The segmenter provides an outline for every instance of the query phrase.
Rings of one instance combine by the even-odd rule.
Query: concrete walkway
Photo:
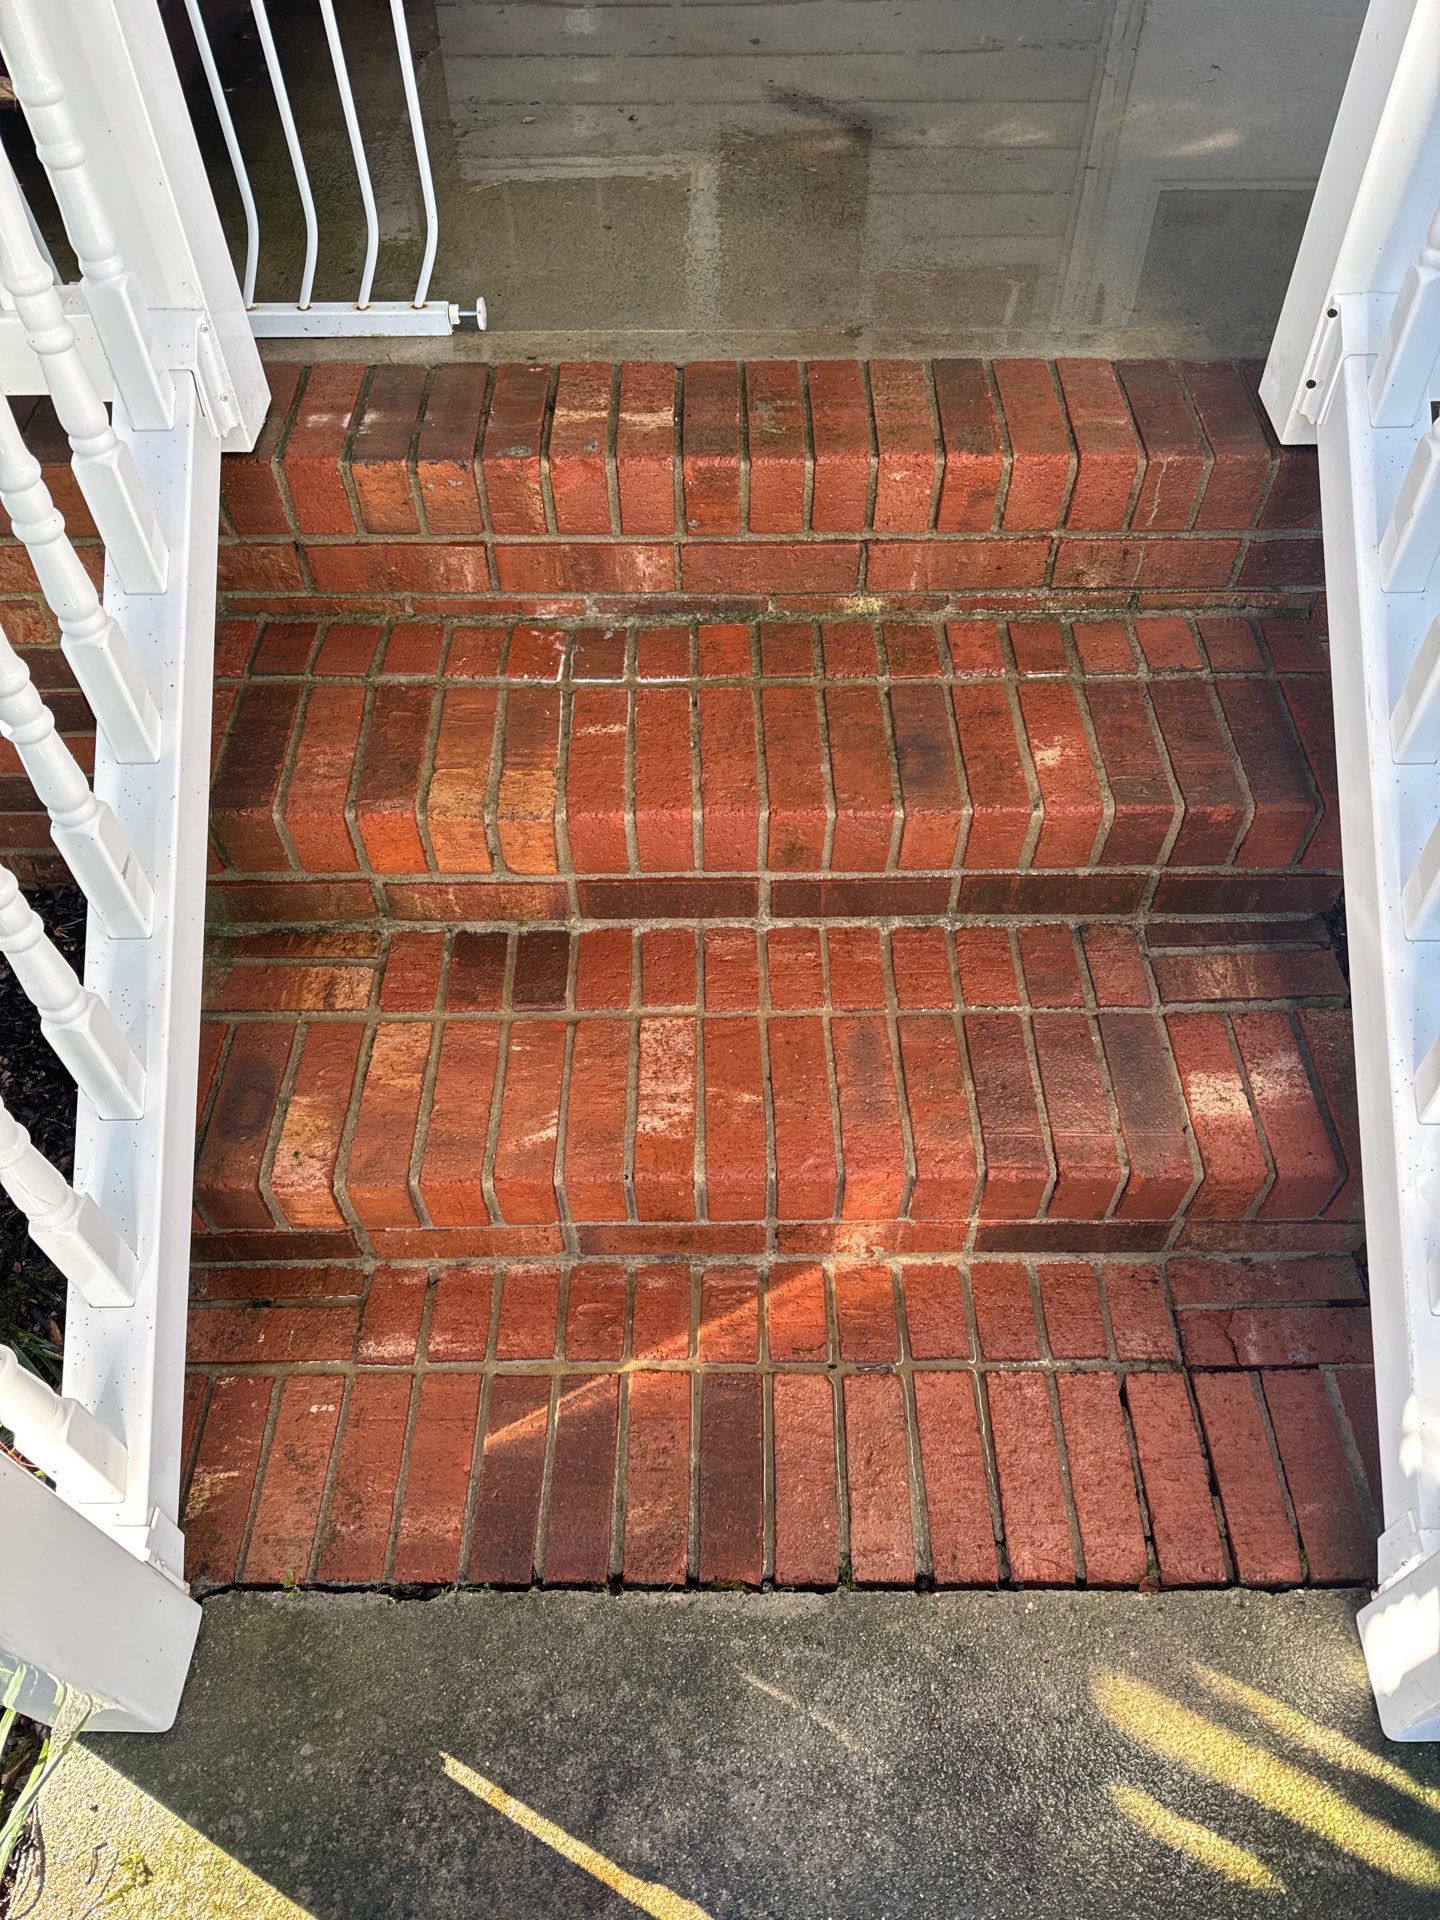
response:
[[[1383,1746],[1373,1718],[1346,1595],[893,1595],[842,1593],[823,1596],[476,1594],[424,1602],[357,1597],[228,1595],[208,1602],[198,1662],[178,1728],[165,1739],[98,1739],[61,1769],[45,1806],[49,1880],[35,1916],[345,1916],[345,1920],[471,1916],[839,1917],[1083,1916],[1434,1915],[1440,1895],[1440,1752]]]

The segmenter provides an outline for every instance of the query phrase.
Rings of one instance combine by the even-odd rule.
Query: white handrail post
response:
[[[9,1347],[0,1345],[0,1425],[10,1428],[19,1451],[52,1478],[66,1477],[76,1490],[76,1498],[111,1499],[123,1488],[125,1480],[125,1448],[79,1403],[54,1393],[41,1379],[26,1370]]]
[[[134,1303],[138,1276],[134,1254],[91,1197],[78,1192],[34,1146],[26,1129],[0,1104],[0,1185],[25,1215],[32,1237],[87,1303],[103,1310]]]

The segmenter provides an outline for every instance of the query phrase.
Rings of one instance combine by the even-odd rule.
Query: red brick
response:
[[[1025,923],[1016,929],[1027,1000],[1035,1007],[1075,1009],[1084,1005],[1084,997],[1072,930],[1063,924]]]
[[[606,468],[612,393],[612,368],[600,363],[566,363],[559,371],[548,443],[548,471],[557,530],[562,534],[606,534],[612,531]]]
[[[1188,363],[1179,370],[1215,458],[1195,516],[1195,527],[1205,529],[1250,527],[1270,473],[1271,457],[1269,442],[1244,382],[1234,368],[1222,362]]]
[[[382,873],[424,872],[428,866],[418,824],[420,782],[429,736],[434,695],[431,687],[381,683],[375,693],[355,787],[355,819],[370,865]]]
[[[775,1581],[779,1586],[825,1588],[837,1584],[839,1566],[834,1397],[830,1379],[819,1374],[785,1374],[774,1377],[774,1481]]]
[[[1236,1308],[1226,1312],[1185,1312],[1179,1317],[1186,1362],[1193,1366],[1304,1366],[1328,1363],[1370,1362],[1372,1354],[1368,1311],[1363,1307],[1330,1306],[1266,1308]]]
[[[1041,793],[1042,827],[1032,853],[1033,865],[1064,867],[1089,865],[1093,859],[1104,815],[1100,789],[1074,690],[1068,684],[1021,682],[1018,694]]]
[[[401,1501],[392,1570],[394,1580],[439,1585],[453,1584],[458,1577],[467,1494],[474,1451],[481,1385],[479,1374],[437,1372],[422,1376]]]
[[[1189,527],[1207,480],[1210,462],[1207,448],[1175,372],[1161,360],[1119,362],[1117,367],[1143,443],[1145,459],[1144,478],[1130,519],[1134,530],[1151,532]]]
[[[838,1203],[836,1146],[829,1104],[829,1088],[824,1029],[818,1018],[773,1019],[766,1024],[774,1117],[778,1212],[786,1219],[831,1219]]]
[[[340,1149],[364,1031],[360,1025],[312,1023],[301,1034],[299,1063],[285,1108],[270,1175],[270,1190],[285,1222],[293,1228],[344,1227],[345,1219],[333,1197]]]
[[[761,822],[756,717],[753,697],[749,687],[701,687],[698,699],[702,810],[702,862],[707,870],[754,872],[759,867]]]
[[[1313,786],[1283,706],[1274,689],[1264,680],[1221,678],[1215,685],[1252,793],[1254,808],[1251,823],[1234,856],[1236,866],[1281,867],[1292,864],[1310,833],[1318,812]]]
[[[356,524],[345,483],[342,462],[351,419],[365,378],[365,367],[345,363],[322,363],[309,367],[280,462],[299,531],[306,534],[355,534]]]
[[[558,869],[555,840],[556,771],[559,749],[561,702],[558,690],[526,686],[513,688],[506,696],[503,723],[503,762],[498,789],[497,826],[500,848],[507,866],[519,874],[552,873]]]
[[[826,1313],[826,1291],[823,1271],[819,1267],[789,1265],[772,1269],[766,1286],[766,1319],[770,1357],[779,1362],[829,1359],[829,1337]]]
[[[1258,1259],[1174,1258],[1167,1267],[1172,1294],[1178,1306],[1361,1302],[1365,1293],[1352,1259],[1314,1256],[1306,1258]]]
[[[984,1150],[985,1187],[978,1211],[981,1218],[1024,1218],[1036,1214],[1050,1184],[1051,1170],[1020,1020],[1012,1014],[976,1015],[966,1015],[964,1025]]]
[[[626,363],[621,369],[619,410],[616,434],[616,461],[621,527],[625,534],[669,534],[675,530],[675,481],[676,369],[671,366],[648,363]]]
[[[565,1026],[553,1021],[524,1021],[511,1029],[494,1161],[493,1190],[500,1217],[511,1224],[553,1222],[558,1216],[554,1184],[554,1164],[565,1040]]]
[[[355,1351],[357,1360],[366,1364],[411,1365],[416,1359],[422,1319],[428,1292],[428,1274],[422,1269],[380,1267],[371,1275],[366,1292]]]
[[[1077,470],[1065,524],[1083,531],[1114,530],[1123,528],[1140,464],[1140,453],[1129,409],[1110,362],[1098,359],[1060,359],[1056,367],[1078,452]]]
[[[211,832],[230,865],[248,872],[278,871],[291,864],[275,818],[279,791],[299,707],[300,689],[293,685],[251,684],[240,691],[228,737],[219,757],[214,785],[216,799],[211,818]]]
[[[1300,1008],[1296,1014],[1347,1165],[1347,1180],[1325,1210],[1327,1219],[1357,1219],[1363,1217],[1361,1185],[1361,1151],[1354,1062],[1352,1021],[1347,1010],[1336,1008]]]
[[[419,1191],[434,1226],[463,1226],[484,1221],[487,1217],[482,1184],[499,1041],[497,1029],[488,1023],[448,1022],[443,1026],[432,1105],[418,1179]]]
[[[1099,1015],[1099,1025],[1130,1173],[1116,1216],[1131,1219],[1167,1219],[1181,1207],[1194,1182],[1194,1171],[1186,1136],[1185,1111],[1161,1028],[1152,1017],[1140,1013],[1106,1012]]]
[[[1359,1503],[1323,1378],[1318,1372],[1268,1372],[1262,1375],[1263,1389],[1299,1529],[1310,1580],[1321,1583],[1372,1583],[1376,1573],[1374,1540]]]
[[[1056,1359],[1103,1359],[1109,1357],[1109,1347],[1094,1267],[1087,1261],[1046,1261],[1037,1268],[1045,1324],[1051,1352]]]
[[[695,1025],[692,1019],[653,1017],[640,1020],[633,1169],[633,1188],[637,1219],[646,1220],[683,1220],[695,1218],[695,1118],[697,1102]]]
[[[1125,1392],[1141,1468],[1162,1585],[1168,1587],[1218,1585],[1227,1582],[1228,1568],[1215,1517],[1206,1460],[1196,1429],[1185,1380],[1175,1374],[1133,1373],[1127,1377]]]
[[[317,1578],[328,1583],[377,1583],[384,1575],[394,1506],[409,1415],[412,1383],[409,1374],[361,1375],[352,1381],[345,1408],[338,1462],[317,1561]]]
[[[425,823],[437,867],[441,873],[489,873],[492,865],[486,837],[485,805],[491,767],[498,697],[494,689],[451,685],[444,690],[433,765],[425,801]]]
[[[308,1578],[345,1383],[340,1376],[304,1375],[284,1379],[251,1534],[240,1575],[247,1584],[272,1585],[302,1583]],[[187,1536],[193,1560],[195,1544],[191,1521],[187,1518]]]
[[[824,858],[831,805],[822,769],[822,754],[816,696],[807,689],[766,686],[762,694],[768,804],[768,842],[765,864],[773,871],[813,871],[819,869]]]
[[[1348,1370],[1335,1374],[1334,1381],[1362,1466],[1373,1509],[1378,1514],[1382,1508],[1383,1469],[1381,1463],[1374,1378],[1368,1370]]]
[[[944,450],[944,471],[935,524],[941,532],[985,532],[992,527],[1006,466],[998,412],[983,362],[976,360],[936,360],[932,372]]]
[[[1156,1267],[1111,1261],[1101,1269],[1117,1356],[1122,1360],[1171,1360],[1177,1357],[1176,1343],[1160,1272]]]
[[[706,1362],[729,1361],[755,1363],[758,1357],[758,1278],[754,1270],[713,1267],[706,1270],[702,1283],[699,1355]]]
[[[550,1384],[548,1378],[522,1375],[495,1375],[491,1387],[471,1549],[465,1576],[470,1584],[506,1587],[527,1587],[532,1580],[549,1419]]]
[[[434,1291],[425,1350],[430,1361],[477,1360],[486,1358],[496,1279],[489,1267],[448,1266],[442,1270]]]
[[[690,1499],[690,1378],[686,1374],[638,1371],[629,1378],[623,1571],[627,1586],[683,1586],[687,1573]]]
[[[1137,1497],[1125,1421],[1116,1377],[1108,1373],[1058,1374],[1057,1386],[1068,1461],[1069,1477],[1081,1539],[1086,1583],[1090,1588],[1136,1586],[1146,1578],[1148,1558]]]
[[[410,1191],[409,1172],[431,1043],[430,1028],[418,1024],[391,1025],[378,1027],[368,1064],[345,1174],[345,1192],[358,1220],[367,1228],[414,1226],[418,1217]]]
[[[799,593],[851,593],[859,587],[862,548],[858,541],[814,540],[792,543],[770,542],[762,544],[714,542],[683,547],[680,557],[682,588],[688,593],[704,595]]]
[[[762,1076],[760,1028],[754,1021],[708,1019],[703,1028],[705,1103],[705,1187],[707,1216],[712,1220],[763,1220],[767,1212],[766,1117]]]
[[[986,1382],[1009,1565],[1013,1579],[1020,1585],[1068,1585],[1074,1582],[1075,1569],[1051,1409],[1044,1377],[1037,1373],[990,1373]]]
[[[924,532],[930,524],[941,451],[925,368],[917,362],[882,360],[870,362],[869,372],[878,454],[873,526],[881,532]]]
[[[798,533],[804,529],[809,456],[806,445],[805,409],[799,364],[788,361],[749,362],[745,369],[749,486],[749,528],[754,533]]]
[[[349,447],[349,465],[362,531],[373,534],[412,534],[421,531],[408,465],[428,376],[423,366],[395,364],[376,367],[371,373]]]
[[[433,535],[480,534],[484,529],[477,478],[477,454],[489,377],[488,367],[454,362],[434,368],[416,443],[416,482],[429,532]]]
[[[902,1383],[893,1373],[852,1375],[843,1382],[846,1445],[851,1577],[861,1585],[909,1585],[915,1578],[915,1554],[912,1534],[906,1421]]]
[[[856,1266],[841,1264],[834,1271],[834,1290],[841,1359],[859,1364],[893,1364],[900,1358],[895,1303],[889,1269],[881,1266]]]
[[[291,363],[269,362],[264,369],[270,390],[269,412],[251,453],[222,463],[222,498],[232,527],[240,536],[287,533],[291,525],[277,477],[276,456],[285,437],[304,369]],[[72,535],[82,531],[67,508],[62,509]],[[50,473],[45,472],[46,484],[50,485]]]
[[[971,1270],[971,1287],[981,1355],[989,1361],[1038,1360],[1041,1356],[1028,1268],[1015,1262],[988,1261],[975,1264]]]
[[[1099,1219],[1105,1216],[1124,1182],[1090,1021],[1082,1014],[1050,1013],[1034,1018],[1033,1033],[1058,1177],[1048,1204],[1047,1217],[1058,1219]]]
[[[359,742],[365,698],[362,688],[319,686],[310,690],[291,774],[287,783],[281,816],[299,864],[308,871],[318,873],[357,872],[359,865],[344,815]]]
[[[737,533],[741,531],[741,424],[739,367],[731,362],[695,362],[682,369],[682,467],[686,530],[692,533]]]
[[[944,690],[936,685],[897,685],[890,689],[889,702],[904,821],[897,863],[904,869],[949,869],[957,859],[957,837],[967,828],[969,815],[963,796],[956,758],[956,746]]]
[[[625,1021],[587,1020],[576,1024],[570,1076],[563,1181],[567,1211],[572,1219],[587,1221],[624,1220],[627,1216],[625,1164],[630,1042],[630,1025]]]
[[[1202,1167],[1202,1180],[1188,1208],[1190,1218],[1244,1219],[1269,1182],[1269,1170],[1257,1133],[1245,1085],[1224,1020],[1216,1014],[1167,1014],[1167,1028]]]
[[[914,1375],[917,1428],[926,1499],[933,1579],[941,1587],[988,1585],[997,1579],[998,1567],[984,1456],[976,1412],[974,1378],[967,1372],[926,1372]]]
[[[543,1565],[547,1586],[602,1586],[609,1574],[612,1492],[614,1475],[619,1382],[615,1375],[566,1376],[557,1399]]]
[[[626,1311],[626,1286],[624,1270],[598,1266],[573,1268],[567,1297],[563,1347],[567,1360],[621,1360],[624,1348]]]
[[[1319,676],[1295,676],[1283,678],[1281,685],[1290,716],[1305,752],[1310,775],[1319,796],[1322,816],[1300,859],[1305,869],[1336,870],[1341,864],[1341,825],[1333,721],[1333,706],[1330,690]]]
[[[495,1357],[499,1360],[547,1360],[555,1356],[561,1279],[557,1269],[546,1266],[512,1266],[506,1270],[502,1285],[500,1311],[496,1334]]]
[[[1144,692],[1136,683],[1091,682],[1086,689],[1086,702],[1110,798],[1111,816],[1101,855],[1102,864],[1150,867],[1158,862],[1178,813],[1176,800]]]
[[[630,695],[622,689],[580,688],[573,695],[570,739],[566,772],[566,829],[571,857],[578,872],[625,872],[629,865],[625,828],[625,776]]]
[[[952,693],[965,774],[973,812],[963,857],[966,868],[1012,868],[1020,865],[1040,803],[1032,797],[1017,739],[1017,715],[1005,688],[981,683],[954,686]]]
[[[208,1224],[216,1228],[264,1228],[274,1224],[261,1193],[260,1175],[295,1032],[288,1023],[281,1025],[240,1026],[234,1032],[199,1155],[196,1176],[196,1199]]]
[[[965,1087],[965,1070],[953,1023],[947,1015],[928,1017],[902,1016],[897,1024],[915,1165],[915,1179],[908,1210],[911,1220],[966,1220],[978,1199],[977,1157]]]
[[[1272,1456],[1271,1445],[1251,1374],[1197,1374],[1193,1381],[1238,1578],[1246,1586],[1279,1587],[1299,1585],[1303,1576],[1293,1531],[1286,1508],[1284,1492]]]
[[[481,446],[480,464],[491,527],[498,534],[543,534],[547,529],[541,472],[541,457],[551,375],[548,366],[507,364],[495,368],[489,411]]]
[[[962,1280],[956,1267],[938,1264],[915,1264],[902,1269],[901,1278],[910,1353],[914,1359],[970,1359],[971,1345]]]
[[[898,926],[891,930],[890,946],[898,1003],[903,1008],[951,1008],[954,998],[946,936],[943,927],[931,925],[919,927]]]
[[[1182,799],[1184,817],[1168,858],[1173,866],[1201,866],[1223,863],[1228,857],[1249,817],[1246,791],[1239,780],[1225,734],[1221,730],[1212,691],[1196,683],[1170,680],[1152,682],[1150,693]]]
[[[1289,1019],[1281,1012],[1254,1012],[1233,1016],[1232,1025],[1253,1098],[1275,1168],[1275,1181],[1258,1212],[1260,1218],[1309,1219],[1317,1217],[1338,1185],[1342,1176]]]
[[[693,834],[694,795],[690,750],[691,696],[685,690],[669,688],[641,688],[635,695],[634,785],[633,818],[639,865],[642,872],[690,871],[694,865]]]
[[[883,1018],[836,1018],[831,1025],[840,1118],[842,1162],[844,1170],[842,1219],[882,1220],[897,1216],[905,1205],[907,1183],[903,1139],[892,1056]]]
[[[1124,622],[1119,620],[1077,620],[1072,623],[1072,635],[1083,672],[1088,675],[1120,673],[1131,674],[1136,668],[1134,649]]]
[[[228,1585],[237,1577],[245,1531],[252,1503],[273,1391],[273,1381],[232,1375],[216,1381],[207,1408],[183,1515],[188,1579],[207,1585]]]
[[[1044,360],[1002,358],[994,362],[993,371],[1001,399],[1013,456],[1001,523],[1005,530],[1049,530],[1060,525],[1071,482],[1074,462],[1066,419],[1051,370]]]
[[[956,542],[871,540],[868,549],[865,584],[871,592],[987,592],[1040,587],[1044,584],[1049,557],[1048,540],[1011,536],[1004,539]],[[792,590],[848,590],[848,582],[840,576],[831,580],[791,581]],[[1195,584],[1214,584],[1207,579]]]
[[[956,966],[963,1001],[967,1007],[989,1007],[1015,1005],[1021,997],[1017,989],[1015,969],[1008,937],[1003,927],[957,927],[954,931]]]
[[[675,583],[672,549],[655,544],[604,544],[555,541],[518,546],[499,545],[496,549],[496,573],[501,590],[515,594],[643,594],[672,591]],[[483,583],[447,589],[452,591],[484,592]]]
[[[634,1357],[683,1362],[690,1355],[693,1284],[689,1268],[653,1265],[640,1268],[635,1275],[632,1321],[632,1350]]]
[[[864,370],[858,361],[818,361],[809,364],[807,374],[814,461],[811,526],[815,532],[863,531],[868,519],[873,467],[872,438]]]
[[[757,1587],[764,1572],[764,1461],[761,1381],[757,1375],[703,1374],[700,1403],[698,1517],[700,1582],[706,1585]]]
[[[220,1365],[349,1361],[355,1349],[356,1311],[353,1304],[286,1306],[246,1300],[236,1304],[207,1305],[191,1317],[188,1348],[192,1363]]]

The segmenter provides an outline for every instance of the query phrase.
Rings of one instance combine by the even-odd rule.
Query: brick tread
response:
[[[378,1253],[746,1251],[828,1252],[862,1242],[894,1251],[1286,1247],[1306,1222],[1304,1245],[1348,1250],[1360,1240],[1353,1097],[1321,1023],[1344,1016],[1345,982],[1321,927],[1281,921],[1251,949],[1197,922],[1154,922],[1144,930],[1066,923],[713,926],[691,925],[250,935],[214,949],[207,991],[217,1069],[203,1133],[196,1188],[203,1249],[258,1248],[298,1230]]]
[[[202,1588],[226,1585],[834,1585],[1280,1586],[1370,1582],[1377,1496],[1362,1415],[1373,1389],[1366,1346],[1334,1354],[1316,1328],[1325,1315],[1364,1314],[1360,1275],[1350,1259],[1188,1260],[687,1261],[198,1268],[186,1447],[188,1574]],[[1188,1325],[1217,1310],[1198,1299],[1244,1302],[1223,1310],[1288,1314],[1295,1329],[1250,1358],[1185,1374]]]

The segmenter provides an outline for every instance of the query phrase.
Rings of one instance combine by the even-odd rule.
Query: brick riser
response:
[[[1370,1582],[1380,1471],[1362,1285],[1351,1260],[1226,1261],[1171,1258],[1164,1261],[912,1262],[889,1265],[594,1263],[510,1267],[257,1268],[201,1271],[193,1314],[185,1444],[187,1572],[202,1588],[232,1584],[602,1586],[1037,1585],[1208,1587]]]
[[[557,1253],[804,1253],[1355,1248],[1361,1215],[1344,980],[1319,927],[1278,922],[1269,946],[1238,952],[1229,929],[1154,922],[1143,943],[1129,927],[1025,922],[1016,927],[919,925],[563,931],[251,936],[214,951],[204,1065],[209,1091],[196,1185],[202,1258],[342,1257],[359,1249],[397,1258]]]

